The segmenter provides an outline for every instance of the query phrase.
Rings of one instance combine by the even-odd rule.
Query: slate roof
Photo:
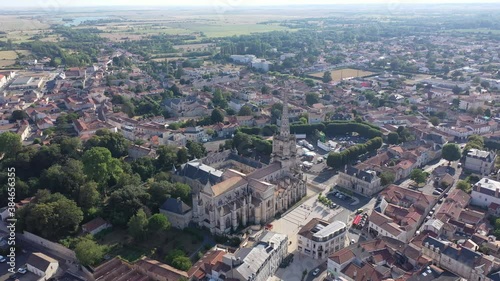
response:
[[[500,281],[500,270],[495,272],[490,273],[487,277],[491,279],[493,281]]]
[[[179,173],[179,175],[195,180],[196,180],[205,185],[208,181],[212,186],[222,181],[222,176],[223,172],[214,168],[197,161],[191,161],[181,166]]]
[[[351,176],[354,176],[359,179],[363,180],[367,182],[372,182],[376,177],[377,176],[373,174],[356,168],[351,166],[348,166],[345,171],[345,173]]]
[[[418,273],[417,273],[412,276],[408,281],[456,281],[461,280],[461,278],[449,272],[437,267],[433,265],[422,268]]]
[[[45,272],[52,262],[53,263],[58,263],[58,261],[44,254],[40,253],[32,253],[29,257],[26,263],[44,272]]]
[[[185,214],[191,210],[191,207],[190,207],[182,201],[179,199],[172,198],[168,198],[162,205],[159,209],[178,214]]]

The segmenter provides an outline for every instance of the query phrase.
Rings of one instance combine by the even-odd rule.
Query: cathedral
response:
[[[228,151],[212,154],[202,159],[196,159],[185,164],[179,170],[175,172],[174,179],[190,185],[193,191],[192,222],[201,227],[206,227],[213,233],[220,234],[229,232],[250,225],[263,225],[274,219],[275,215],[282,213],[306,195],[306,179],[300,169],[297,157],[296,138],[290,131],[288,112],[287,94],[285,93],[283,99],[284,104],[279,134],[273,137],[273,147],[270,164],[268,165],[238,155],[233,151]]]

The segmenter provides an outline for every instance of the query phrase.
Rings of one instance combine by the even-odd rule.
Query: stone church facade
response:
[[[185,164],[174,176],[175,180],[189,184],[193,190],[192,221],[201,227],[207,227],[212,233],[223,234],[250,225],[262,225],[274,219],[275,215],[285,211],[306,195],[306,179],[300,168],[296,153],[296,140],[295,135],[290,134],[288,111],[287,95],[285,93],[282,120],[279,134],[274,137],[271,163],[267,166],[249,159],[238,156],[233,152],[224,152],[220,154],[213,154],[201,160],[194,160]],[[213,167],[227,167],[230,161],[234,169],[218,169]]]

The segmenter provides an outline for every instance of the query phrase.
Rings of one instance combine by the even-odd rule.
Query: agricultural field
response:
[[[351,78],[358,77],[363,77],[375,74],[375,73],[368,71],[346,68],[347,69],[332,70],[331,72],[331,76],[333,80],[334,81],[338,81]],[[309,75],[315,77],[322,78],[324,74],[324,72],[316,72]]]
[[[10,50],[11,51],[0,51],[0,68],[3,68],[14,65],[16,63],[16,59],[20,56],[28,56],[32,53],[31,52],[27,50],[18,50],[14,51]]]
[[[9,66],[14,65],[18,56],[16,52],[12,51],[0,51],[0,68],[8,67]]]

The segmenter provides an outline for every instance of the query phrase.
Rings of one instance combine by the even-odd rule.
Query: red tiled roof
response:
[[[344,248],[339,251],[335,252],[334,254],[330,255],[329,259],[340,265],[345,263],[356,256],[354,254],[349,248]]]
[[[91,232],[104,225],[109,223],[100,217],[98,217],[90,221],[83,225],[82,224],[82,229],[87,232]]]

